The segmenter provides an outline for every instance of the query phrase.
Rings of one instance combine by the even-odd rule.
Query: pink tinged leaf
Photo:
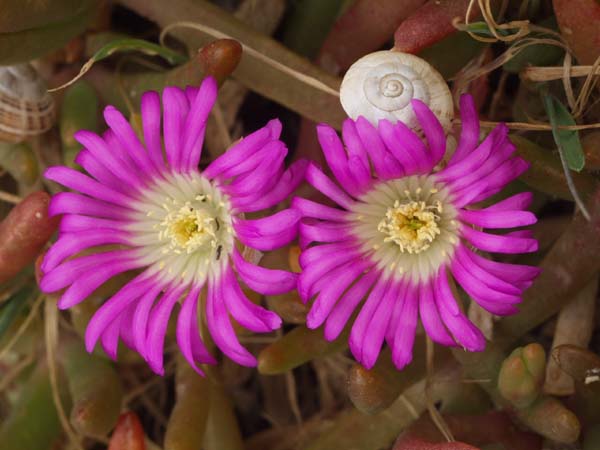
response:
[[[429,0],[399,25],[394,34],[394,49],[397,51],[415,54],[424,49],[443,39],[451,34],[456,32],[456,28],[452,25],[452,20],[456,17],[464,18],[469,4],[469,0],[446,0],[442,2],[438,0]],[[478,8],[473,8],[473,12],[478,12]],[[471,18],[476,16],[473,14]]]

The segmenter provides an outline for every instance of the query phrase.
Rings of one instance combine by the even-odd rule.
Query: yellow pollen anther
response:
[[[422,201],[411,201],[402,204],[397,199],[393,206],[387,209],[385,218],[378,225],[377,230],[387,235],[384,239],[384,242],[393,242],[399,246],[401,251],[412,254],[416,254],[428,249],[436,236],[440,234],[440,229],[438,225],[441,216],[435,213],[440,213],[442,207],[440,201],[433,205],[428,205]]]
[[[205,209],[194,209],[188,202],[178,210],[169,212],[161,224],[164,230],[159,234],[159,238],[165,238],[170,240],[170,249],[175,253],[185,252],[189,254],[193,252],[197,249],[206,245],[214,247],[218,238],[216,234],[217,228],[215,220]]]

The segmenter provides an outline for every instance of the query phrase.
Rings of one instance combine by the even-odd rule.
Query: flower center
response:
[[[403,203],[396,199],[393,206],[387,209],[384,219],[379,222],[377,230],[387,235],[384,239],[384,242],[393,242],[398,245],[401,251],[416,254],[428,249],[436,236],[440,234],[440,230],[439,225],[440,217],[438,213],[442,212],[441,202],[437,201],[435,205],[428,205],[423,201],[411,201]]]
[[[131,243],[138,248],[140,256],[145,263],[152,266],[155,273],[173,280],[178,279],[178,283],[192,282],[203,283],[211,273],[219,274],[234,248],[235,236],[233,225],[232,206],[228,198],[217,185],[197,173],[181,174],[166,173],[154,180],[154,184],[142,192],[134,207],[136,212],[132,214],[128,230],[131,235]]]
[[[188,201],[179,209],[167,213],[162,223],[161,238],[170,239],[170,246],[171,250],[178,249],[189,254],[201,247],[208,246],[215,248],[217,245],[218,218],[214,217],[205,209],[200,209],[196,208]]]
[[[434,175],[415,175],[381,182],[358,199],[349,210],[348,219],[353,233],[365,254],[371,258],[384,273],[397,278],[407,278],[415,282],[427,280],[436,273],[441,265],[446,263],[451,257],[459,240],[458,222],[456,218],[458,214],[448,191],[443,184],[438,182]]]

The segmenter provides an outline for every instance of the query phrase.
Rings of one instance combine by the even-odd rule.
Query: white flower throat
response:
[[[159,273],[171,278],[179,277],[184,282],[194,280],[201,283],[210,272],[219,272],[233,249],[235,235],[232,224],[232,206],[228,198],[219,188],[196,172],[188,174],[165,174],[163,179],[156,180],[154,185],[143,192],[143,196],[135,206],[137,211],[129,228],[132,235],[132,242],[140,248],[141,257]]]
[[[383,182],[376,185],[356,202],[350,212],[348,219],[363,251],[369,254],[380,269],[397,278],[409,277],[416,282],[427,280],[451,257],[458,242],[458,224],[456,220],[457,212],[451,203],[447,189],[437,182],[434,175],[416,175]]]

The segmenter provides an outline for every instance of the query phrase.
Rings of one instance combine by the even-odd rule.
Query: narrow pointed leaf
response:
[[[544,101],[545,107],[552,127],[552,131],[554,139],[559,151],[564,157],[569,168],[578,172],[584,168],[585,164],[585,160],[582,146],[579,138],[579,134],[577,130],[567,130],[557,128],[560,126],[571,126],[576,125],[576,123],[566,107],[552,95],[544,95]]]

